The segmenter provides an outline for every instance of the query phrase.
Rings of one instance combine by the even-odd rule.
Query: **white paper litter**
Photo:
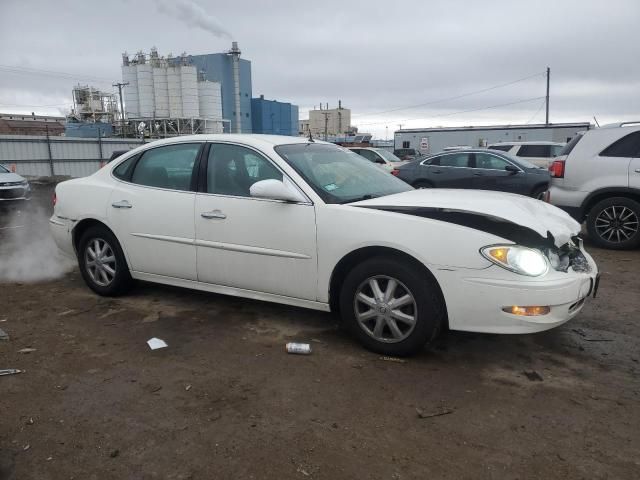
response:
[[[161,339],[155,337],[147,341],[147,343],[152,350],[168,347],[167,343]]]

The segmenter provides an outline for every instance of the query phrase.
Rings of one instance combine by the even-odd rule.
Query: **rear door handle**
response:
[[[479,172],[476,172],[472,174],[475,176],[484,176],[484,174]]]
[[[440,170],[432,170],[432,173],[437,174],[439,174],[443,172]]]
[[[639,169],[635,169],[635,173],[640,173],[640,167]]]
[[[226,215],[219,210],[212,210],[214,211],[205,212],[201,213],[201,217],[205,218],[206,219],[226,219]]]
[[[126,200],[122,200],[117,202],[112,203],[112,207],[116,208],[121,209],[121,208],[128,209],[132,208],[132,205]]]

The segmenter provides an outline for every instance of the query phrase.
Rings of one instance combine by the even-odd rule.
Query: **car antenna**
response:
[[[315,143],[314,139],[313,139],[311,130],[309,128],[309,136],[308,138],[309,142],[314,143]]]

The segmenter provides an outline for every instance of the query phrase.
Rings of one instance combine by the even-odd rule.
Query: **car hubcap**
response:
[[[369,278],[360,284],[355,294],[354,307],[356,318],[360,327],[370,336],[378,341],[386,343],[395,343],[406,339],[414,330],[417,318],[417,309],[415,300],[409,289],[401,282],[389,276],[380,275]]]
[[[608,242],[619,243],[626,241],[633,237],[638,231],[639,226],[638,217],[634,211],[624,206],[610,206],[601,211],[595,221],[595,228],[599,236]]]
[[[87,245],[85,251],[85,261],[86,271],[94,282],[100,286],[107,286],[112,283],[116,274],[116,261],[113,249],[105,240],[99,238],[90,240]]]

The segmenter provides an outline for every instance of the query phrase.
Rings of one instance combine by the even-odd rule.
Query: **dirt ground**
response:
[[[60,278],[37,282],[0,280],[0,326],[11,338],[0,341],[0,368],[22,368],[25,373],[0,377],[0,479],[306,479],[368,478],[375,479],[640,479],[640,294],[640,251],[612,252],[589,247],[603,273],[599,295],[570,324],[537,335],[513,336],[448,333],[427,350],[403,362],[388,361],[364,350],[341,331],[332,315],[279,305],[141,283],[127,296],[113,299],[97,297],[85,286],[76,267],[65,275],[42,265],[43,274]],[[11,242],[17,233],[46,240],[51,186],[40,186],[29,205],[0,213],[0,264],[14,260],[16,248],[25,259],[33,257],[31,271],[43,263],[26,241]],[[311,342],[314,354],[307,356],[288,355],[283,348],[287,341]],[[155,336],[167,341],[169,348],[151,351],[145,342]]]

